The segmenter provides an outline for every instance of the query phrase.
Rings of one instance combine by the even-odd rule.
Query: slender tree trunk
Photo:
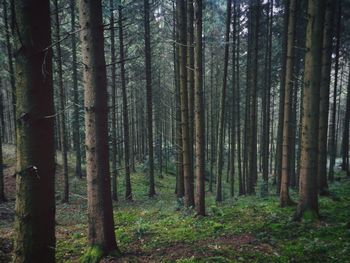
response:
[[[3,163],[2,145],[3,139],[4,122],[3,121],[3,105],[2,86],[2,81],[0,78],[0,116],[1,120],[0,139],[0,203],[6,201],[5,195],[4,182]]]
[[[300,219],[305,215],[313,217],[318,217],[318,204],[317,175],[315,172],[317,168],[317,155],[319,119],[319,92],[322,58],[322,49],[323,29],[326,0],[308,0],[308,19],[306,39],[306,49],[304,71],[303,106],[301,155],[300,172],[300,182],[299,191],[300,197],[298,207],[295,215],[295,219]]]
[[[52,57],[51,46],[50,17],[50,6],[49,1],[41,1],[40,5],[32,1],[15,0],[14,5],[14,19],[16,27],[14,31],[16,60],[16,96],[17,100],[16,107],[16,116],[20,117],[17,121],[16,139],[17,151],[16,180],[15,236],[14,255],[13,262],[55,262],[55,197],[54,182],[55,174],[54,119],[50,116],[54,115],[53,89],[52,78]]]
[[[86,140],[85,138],[86,150],[86,161],[88,191],[88,216],[89,220],[88,231],[88,241],[90,246],[97,246],[101,249],[103,254],[107,254],[112,251],[117,249],[115,237],[110,184],[109,153],[108,144],[108,130],[107,85],[107,81],[105,64],[103,31],[101,29],[103,24],[102,17],[102,5],[101,1],[89,1],[81,0],[79,3],[79,15],[80,25],[82,29],[80,36],[82,45],[81,47],[84,67],[83,74],[84,84]],[[87,256],[94,257],[93,253]]]
[[[195,87],[194,78],[194,22],[194,10],[193,6],[194,2],[193,0],[187,0],[187,72],[188,94],[188,101],[189,131],[189,147],[190,169],[190,186],[189,184],[191,195],[194,191],[194,147],[194,104],[194,92]]]
[[[16,93],[15,78],[15,74],[14,70],[13,61],[12,47],[10,39],[11,34],[9,25],[8,20],[8,9],[7,0],[3,0],[4,21],[5,32],[6,44],[7,51],[8,67],[10,77],[11,91],[12,109],[11,109],[13,113],[14,126],[16,129],[16,96],[15,91]]]
[[[350,111],[350,73],[349,73],[347,89],[347,98],[345,114],[344,121],[343,129],[342,146],[342,170],[346,172],[348,177],[350,176],[349,165],[349,131]]]
[[[154,168],[153,145],[153,119],[152,90],[152,71],[151,56],[150,33],[150,25],[149,12],[150,14],[149,5],[149,0],[144,0],[144,25],[145,33],[144,37],[145,41],[145,64],[146,80],[147,114],[147,119],[148,141],[149,168],[149,191],[148,193],[149,197],[153,197],[156,193],[155,191],[154,174]]]
[[[73,66],[72,68],[73,90],[73,104],[74,102],[73,111],[73,135],[74,151],[76,156],[75,167],[75,176],[81,179],[82,175],[81,164],[82,160],[81,159],[81,151],[80,144],[81,146],[80,131],[79,106],[78,80],[77,69],[77,56],[76,39],[76,35],[72,34],[71,38],[72,54],[72,62]],[[71,16],[71,31],[74,32],[76,27],[75,26],[75,0],[70,0]]]
[[[114,0],[109,0],[110,8],[110,28],[111,50],[111,91],[112,95],[111,116],[111,129],[112,151],[111,150],[112,158],[111,157],[112,164],[111,168],[112,170],[112,198],[114,201],[118,201],[118,183],[117,178],[118,174],[117,165],[117,132],[116,113],[117,115],[116,109],[117,105],[116,104],[116,62],[115,39],[115,33],[114,26],[115,22],[114,15]]]
[[[59,95],[60,124],[61,151],[62,157],[62,167],[63,165],[62,177],[63,189],[61,198],[63,203],[69,202],[69,191],[68,170],[67,147],[67,138],[66,123],[65,100],[65,93],[63,83],[62,63],[62,59],[60,39],[60,26],[59,13],[58,0],[54,0],[55,14],[55,35],[57,58],[58,87]]]
[[[195,95],[194,99],[195,103],[194,119],[195,123],[195,155],[196,165],[195,169],[196,177],[196,210],[198,215],[205,216],[205,140],[204,135],[205,133],[204,126],[205,128],[204,121],[205,112],[204,114],[203,93],[202,89],[203,83],[202,47],[202,0],[195,0],[194,4],[195,24],[195,33],[194,38],[195,40],[194,57],[195,75],[194,73],[195,81]]]
[[[336,122],[337,102],[336,104],[337,98],[338,75],[339,67],[339,61],[340,39],[340,35],[341,13],[341,0],[338,0],[337,3],[337,19],[336,36],[335,65],[334,74],[335,78],[334,78],[333,101],[331,114],[330,129],[330,138],[329,149],[330,161],[328,178],[332,183],[334,179],[334,169],[336,156],[337,152],[336,135]]]
[[[124,140],[124,151],[125,173],[125,200],[132,200],[132,192],[130,174],[130,162],[129,127],[128,107],[127,96],[127,91],[125,73],[125,59],[124,44],[123,21],[123,7],[119,2],[118,11],[119,17],[118,21],[119,31],[119,46],[120,60],[121,80],[122,90],[123,112],[123,118]]]
[[[226,25],[225,42],[224,61],[223,78],[223,82],[221,94],[220,105],[219,125],[218,144],[218,153],[217,166],[218,172],[217,170],[216,193],[216,201],[219,202],[223,201],[222,194],[222,172],[224,160],[223,156],[224,152],[224,138],[225,116],[225,104],[227,85],[228,58],[229,50],[229,39],[231,20],[231,6],[232,0],[227,0],[226,17]]]
[[[322,75],[320,91],[320,103],[319,107],[320,115],[319,126],[318,149],[318,164],[317,168],[318,182],[318,186],[320,195],[328,195],[327,168],[327,151],[328,125],[329,103],[330,90],[329,88],[330,84],[331,66],[332,47],[333,33],[334,9],[335,9],[334,1],[330,0],[327,0],[327,4],[326,8],[323,39],[322,56]]]
[[[283,207],[288,206],[293,204],[290,198],[289,193],[289,188],[291,169],[291,164],[290,160],[291,148],[292,147],[291,142],[292,141],[291,134],[291,130],[293,123],[291,123],[292,111],[293,94],[294,74],[294,52],[296,16],[296,8],[297,0],[290,0],[289,12],[287,46],[287,57],[286,61],[285,84],[284,111],[283,138],[282,163],[281,185],[280,188],[280,206]]]
[[[284,3],[285,8],[284,15],[284,26],[282,44],[281,70],[280,81],[281,81],[280,85],[279,100],[279,111],[278,124],[277,139],[276,146],[275,177],[274,184],[276,184],[276,191],[279,196],[281,183],[282,167],[282,161],[283,139],[283,131],[284,115],[285,117],[284,110],[285,86],[285,81],[287,53],[287,48],[288,28],[289,12],[290,0],[285,0]]]
[[[177,0],[177,4],[179,5],[180,14],[178,23],[179,29],[179,51],[180,85],[180,93],[181,115],[182,141],[183,164],[183,168],[185,183],[185,206],[188,207],[194,206],[193,181],[191,175],[191,166],[189,134],[188,102],[187,76],[186,59],[186,6],[184,0]]]

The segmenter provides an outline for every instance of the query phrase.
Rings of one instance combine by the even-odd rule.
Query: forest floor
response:
[[[123,252],[119,258],[107,257],[101,262],[336,262],[343,263],[350,262],[350,181],[342,173],[337,173],[336,181],[330,186],[331,197],[320,197],[320,220],[314,221],[292,222],[292,216],[296,207],[279,208],[278,197],[274,194],[275,190],[270,184],[270,194],[264,197],[259,194],[259,185],[256,196],[245,196],[230,198],[227,185],[224,186],[225,202],[216,206],[213,194],[207,192],[207,217],[196,217],[193,210],[182,208],[174,195],[175,175],[163,173],[163,178],[156,177],[156,186],[157,196],[151,199],[147,197],[148,184],[147,177],[141,172],[136,172],[132,174],[134,202],[125,202],[123,196],[123,179],[119,178],[119,202],[114,204],[115,231],[119,248]],[[87,247],[86,228],[86,179],[77,180],[72,176],[70,182],[70,204],[62,204],[59,200],[61,167],[58,165],[57,174],[58,181],[57,185],[56,236],[57,240],[56,255],[57,262],[78,262]],[[9,201],[0,205],[0,262],[10,262],[13,248],[14,197],[15,193],[13,148],[5,145],[5,172],[6,194]],[[291,192],[293,199],[297,201],[297,194],[293,189]],[[138,167],[137,171],[141,171],[143,167]]]

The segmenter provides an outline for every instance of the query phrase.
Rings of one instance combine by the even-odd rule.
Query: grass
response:
[[[215,202],[215,196],[207,191],[206,199],[207,217],[196,217],[194,211],[180,206],[174,195],[175,177],[165,173],[163,178],[156,177],[156,186],[157,196],[151,199],[147,198],[148,180],[143,172],[132,173],[134,202],[125,202],[123,196],[123,178],[119,176],[119,202],[114,204],[115,232],[119,248],[122,254],[117,257],[109,256],[102,262],[295,262],[350,262],[350,181],[341,174],[337,175],[340,179],[329,186],[334,198],[320,197],[320,211],[321,217],[319,221],[307,220],[300,222],[293,222],[292,217],[296,207],[279,208],[279,199],[273,194],[274,190],[269,184],[270,196],[252,196],[229,198],[229,190],[227,184],[223,184],[225,201],[218,206]],[[89,262],[101,256],[96,249],[87,246],[86,185],[86,180],[77,180],[72,177],[70,181],[71,187],[70,204],[62,204],[57,201],[56,262]],[[3,247],[10,242],[13,235],[12,227],[0,227],[0,260],[10,260],[10,250]],[[296,202],[298,193],[291,189],[291,196]],[[58,193],[60,184],[58,180]]]

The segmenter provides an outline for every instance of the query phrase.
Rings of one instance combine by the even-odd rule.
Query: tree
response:
[[[60,27],[59,13],[58,0],[54,0],[55,14],[55,35],[57,58],[58,87],[59,95],[59,99],[60,121],[61,121],[60,126],[60,136],[61,148],[63,172],[62,180],[63,184],[63,189],[61,198],[63,203],[69,202],[69,193],[68,170],[67,147],[66,117],[65,100],[65,93],[63,83],[62,60],[61,48]]]
[[[224,135],[225,113],[225,106],[226,102],[225,101],[226,97],[227,85],[228,58],[229,50],[229,39],[231,20],[231,6],[232,0],[227,0],[226,17],[225,45],[224,58],[223,81],[221,94],[220,105],[219,126],[218,149],[217,170],[216,193],[216,201],[221,203],[222,199],[222,171],[223,167]]]
[[[118,201],[118,196],[117,177],[118,173],[117,166],[117,135],[116,128],[117,130],[116,123],[117,112],[116,97],[116,65],[115,42],[115,37],[114,22],[115,24],[114,15],[114,1],[110,0],[109,5],[110,3],[110,21],[111,55],[111,91],[112,95],[111,116],[111,126],[112,124],[111,130],[112,150],[111,152],[112,156],[111,161],[112,159],[112,198],[114,201]]]
[[[154,174],[154,167],[153,144],[153,120],[152,87],[152,71],[151,56],[150,33],[150,29],[149,12],[150,14],[149,5],[149,0],[144,0],[144,24],[145,32],[144,36],[145,42],[145,61],[146,83],[146,91],[147,101],[146,99],[147,107],[147,119],[148,141],[149,167],[149,178],[150,182],[149,187],[149,194],[148,192],[149,197],[153,197],[156,193],[155,191]]]
[[[347,89],[347,94],[346,107],[344,120],[343,131],[342,150],[342,170],[346,172],[348,177],[350,176],[349,163],[349,132],[350,112],[350,73],[349,73]]]
[[[52,75],[52,57],[50,27],[50,8],[49,1],[41,1],[40,5],[32,1],[15,0],[14,5],[15,23],[16,27],[14,31],[16,58],[16,116],[18,116],[16,134],[17,155],[16,176],[16,196],[14,262],[55,262],[55,202],[54,177],[55,169],[54,128],[54,109]]]
[[[293,204],[290,198],[289,193],[289,188],[291,173],[291,169],[292,169],[290,160],[291,156],[291,130],[292,129],[291,125],[293,125],[291,122],[293,94],[293,87],[294,79],[293,81],[294,69],[294,42],[295,37],[296,13],[296,5],[297,0],[290,0],[289,13],[287,45],[287,57],[286,61],[285,84],[284,111],[283,138],[282,163],[281,185],[280,188],[280,206],[283,207]]]
[[[82,55],[84,68],[83,72],[85,108],[86,146],[86,158],[88,209],[88,242],[92,249],[85,255],[87,259],[94,260],[96,249],[100,250],[103,255],[107,254],[117,249],[115,237],[110,184],[109,156],[108,139],[108,126],[107,121],[108,117],[107,100],[107,81],[105,64],[103,31],[101,29],[103,25],[102,18],[102,5],[101,1],[91,1],[79,0],[79,15],[80,25],[82,30],[80,35]]]
[[[320,104],[319,108],[320,114],[319,127],[318,150],[318,164],[317,168],[319,193],[322,195],[328,194],[327,171],[327,149],[328,125],[329,103],[330,89],[329,91],[331,72],[331,61],[332,49],[333,31],[334,11],[335,7],[334,2],[335,1],[327,0],[327,4],[326,9],[324,27],[323,41],[322,54],[322,76],[320,92]]]
[[[3,131],[4,125],[2,120],[3,118],[3,97],[1,87],[2,89],[2,81],[0,78],[0,115],[1,119],[0,140],[0,202],[2,202],[6,201],[4,190],[4,182],[3,163],[2,145],[3,139]]]
[[[204,126],[204,116],[203,93],[202,89],[203,83],[202,79],[203,77],[202,52],[202,0],[195,0],[194,5],[195,18],[194,47],[194,68],[195,92],[194,96],[195,106],[194,114],[195,138],[195,158],[196,164],[195,168],[196,180],[196,206],[197,214],[204,216],[205,214],[205,146],[204,133],[205,135]]]
[[[182,145],[182,161],[184,177],[185,183],[184,182],[185,192],[185,206],[190,207],[194,205],[194,201],[193,188],[191,184],[193,183],[191,175],[191,163],[190,152],[189,129],[188,102],[187,76],[186,59],[186,6],[184,0],[177,0],[177,4],[179,7],[179,18],[178,22],[179,32],[179,61],[180,83],[180,94],[181,116],[181,123]]]
[[[72,68],[73,90],[73,100],[74,104],[73,121],[73,141],[76,160],[75,161],[75,175],[78,179],[82,177],[81,162],[81,151],[80,146],[81,142],[80,135],[80,131],[79,108],[79,101],[78,84],[77,61],[76,35],[73,33],[71,36],[72,58],[72,63],[73,67]],[[75,0],[70,0],[71,18],[71,32],[75,32],[75,11],[76,7],[75,4]]]
[[[301,148],[300,170],[299,203],[294,217],[296,220],[300,219],[305,215],[313,217],[318,217],[318,203],[317,180],[317,175],[315,172],[317,168],[317,154],[319,118],[319,92],[321,68],[323,30],[325,7],[325,0],[308,0],[308,16],[306,40],[306,50],[304,66],[303,93],[303,106]]]
[[[125,57],[124,44],[123,21],[123,7],[119,1],[118,10],[119,17],[118,21],[119,33],[119,44],[120,64],[121,78],[123,109],[123,118],[124,140],[124,152],[125,174],[125,200],[132,200],[132,192],[130,174],[130,148],[129,141],[130,143],[129,136],[129,123],[127,93],[126,87],[125,68]]]

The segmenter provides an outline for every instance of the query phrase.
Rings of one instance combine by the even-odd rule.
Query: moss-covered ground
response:
[[[256,196],[244,196],[229,198],[229,192],[226,184],[224,188],[225,201],[221,205],[216,205],[213,193],[207,192],[207,217],[196,217],[193,210],[183,208],[174,195],[175,177],[170,173],[164,173],[162,178],[157,176],[156,183],[157,196],[151,199],[147,197],[147,178],[143,172],[137,172],[132,175],[134,202],[125,202],[123,196],[123,178],[119,177],[119,202],[114,203],[115,231],[119,248],[123,252],[121,256],[104,258],[101,262],[337,262],[341,263],[350,262],[350,180],[340,173],[337,174],[337,179],[330,187],[332,197],[320,197],[320,220],[313,221],[293,222],[292,217],[296,207],[281,209],[273,187],[269,185],[269,195],[264,197],[260,196],[258,187]],[[86,233],[86,181],[71,178],[70,204],[62,204],[57,200],[57,239],[56,256],[57,262],[77,262],[88,251]],[[0,206],[0,262],[7,262],[11,259],[13,231],[12,229],[13,207],[14,200]],[[292,189],[292,198],[297,201],[297,193]],[[58,180],[57,195],[60,189]]]

